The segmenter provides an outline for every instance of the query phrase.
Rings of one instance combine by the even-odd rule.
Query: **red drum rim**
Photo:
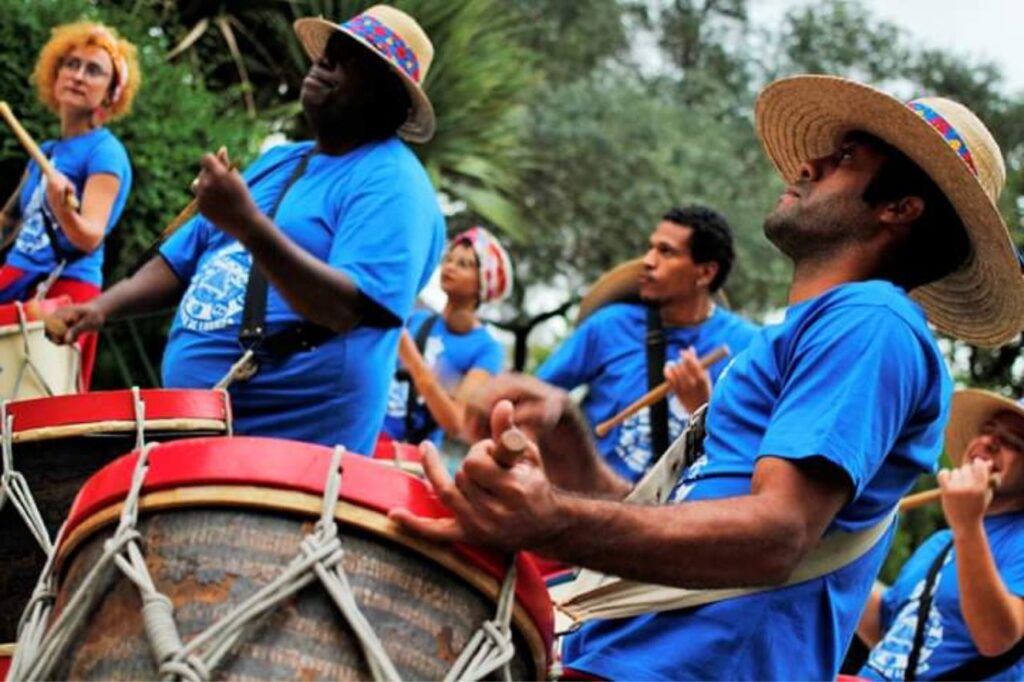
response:
[[[195,438],[163,443],[152,449],[142,495],[173,489],[219,486],[241,486],[296,492],[322,498],[332,449],[317,445],[281,439],[242,436],[231,438]],[[384,516],[392,508],[403,507],[419,515],[434,518],[448,518],[452,516],[423,481],[384,463],[351,452],[342,458],[343,473],[340,500]],[[138,453],[133,452],[105,465],[85,483],[72,504],[62,535],[65,539],[73,536],[75,529],[106,508],[121,502],[128,492]],[[516,598],[543,641],[544,655],[549,656],[553,639],[553,611],[545,583],[530,558],[520,554],[517,563]],[[505,562],[499,553],[456,542],[450,549],[499,583],[505,574]],[[64,555],[68,548],[60,546],[57,554]]]
[[[23,302],[21,305],[27,322],[38,322],[58,309],[69,305],[73,302],[68,295],[62,295],[57,297],[34,301]],[[0,305],[0,326],[19,325],[18,305],[14,303]]]
[[[9,671],[12,664],[12,660],[15,652],[15,643],[9,643],[7,644],[0,644],[0,681],[6,680]]]
[[[105,422],[135,422],[135,410],[133,392],[129,390],[114,390],[12,401],[6,404],[7,414],[14,417],[13,430],[15,436],[39,429]],[[192,389],[143,389],[138,392],[145,405],[144,417],[147,423],[166,420],[206,420],[226,424],[230,419],[229,399],[225,391]]]

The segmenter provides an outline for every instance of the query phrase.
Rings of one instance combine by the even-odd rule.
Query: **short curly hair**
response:
[[[40,101],[49,109],[57,113],[59,108],[54,93],[54,86],[62,59],[76,48],[87,46],[98,46],[107,51],[115,65],[115,73],[111,83],[110,95],[120,89],[120,96],[107,107],[108,119],[116,119],[129,113],[135,96],[141,84],[141,76],[136,46],[119,36],[115,30],[100,23],[82,21],[54,27],[50,40],[42,48],[32,74]]]

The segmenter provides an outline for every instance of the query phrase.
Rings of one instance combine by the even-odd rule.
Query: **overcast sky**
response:
[[[899,26],[921,41],[922,46],[940,48],[978,59],[985,59],[997,63],[1003,70],[1009,89],[1015,92],[1024,91],[1024,49],[1022,43],[1024,24],[1024,0],[862,0],[863,4],[876,16]],[[756,23],[766,25],[777,24],[787,9],[814,4],[811,0],[750,0],[751,19]]]

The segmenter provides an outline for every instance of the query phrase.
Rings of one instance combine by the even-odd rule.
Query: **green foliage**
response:
[[[133,189],[117,227],[106,243],[106,280],[108,285],[126,274],[166,225],[191,198],[188,187],[197,170],[200,155],[225,144],[236,160],[244,162],[254,155],[262,126],[244,119],[223,117],[224,94],[211,93],[186,65],[168,64],[163,57],[168,46],[153,12],[143,6],[134,11],[117,7],[98,8],[85,0],[0,0],[0,14],[6,18],[0,27],[0,59],[9,66],[0,75],[3,98],[9,100],[25,126],[40,141],[58,134],[56,116],[42,109],[27,78],[52,26],[86,17],[112,25],[138,46],[144,84],[130,115],[110,125],[127,149],[132,161],[134,176]],[[0,133],[0,165],[4,193],[12,191],[26,163],[26,155],[11,135]],[[149,363],[158,364],[162,352],[166,318],[143,324],[138,350],[145,350]],[[123,386],[110,342],[101,344],[95,387]],[[138,352],[124,352],[135,380],[147,384]],[[114,329],[114,338],[126,341],[132,337]]]

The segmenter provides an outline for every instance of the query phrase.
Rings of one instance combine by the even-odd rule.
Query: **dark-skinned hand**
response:
[[[491,415],[491,437],[475,444],[470,450],[454,479],[449,476],[435,447],[429,441],[421,444],[425,474],[442,503],[452,511],[454,518],[436,519],[418,517],[405,509],[393,509],[388,516],[406,531],[435,542],[468,542],[507,551],[526,549],[539,549],[552,542],[562,530],[565,516],[560,510],[558,495],[545,474],[536,444],[530,442],[512,466],[507,468],[495,460],[493,452],[502,433],[514,426],[512,403],[504,399],[497,403]]]

